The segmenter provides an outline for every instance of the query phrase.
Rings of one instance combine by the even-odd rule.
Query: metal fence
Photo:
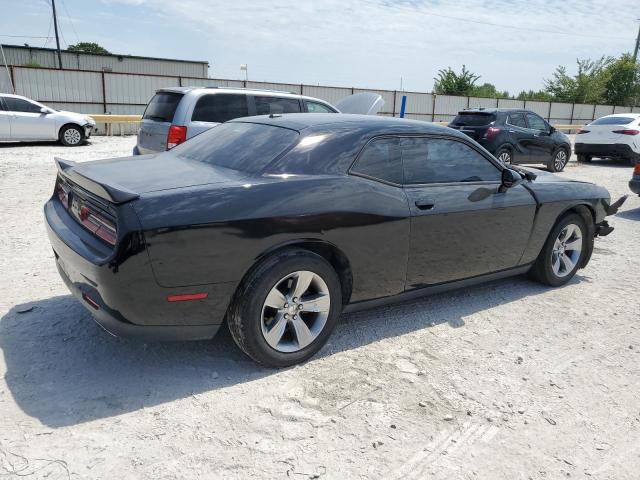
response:
[[[260,82],[165,75],[155,75],[79,70],[63,70],[17,66],[10,66],[8,73],[4,68],[0,68],[0,92],[11,92],[11,79],[17,93],[39,101],[54,108],[94,114],[106,113],[117,114],[142,114],[147,103],[158,88],[173,86],[203,86],[236,87],[281,90],[316,97],[332,103],[354,93],[369,91],[380,94],[386,100],[380,115],[399,116],[402,95],[407,95],[405,114],[407,118],[428,121],[447,121],[452,119],[458,111],[466,108],[483,107],[525,108],[537,113],[552,123],[582,125],[602,116],[614,113],[640,112],[640,107],[627,107],[608,105],[580,104],[440,95],[430,93],[389,90],[379,90],[283,83]],[[134,123],[124,127],[125,133],[134,133],[137,127]]]

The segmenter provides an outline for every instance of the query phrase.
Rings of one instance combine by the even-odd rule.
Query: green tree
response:
[[[494,84],[489,83],[485,83],[481,85],[474,85],[469,91],[468,95],[477,97],[496,98],[510,98],[509,91],[498,91]]]
[[[632,106],[640,104],[640,64],[634,62],[633,57],[629,54],[624,54],[613,62],[607,69],[607,77],[605,81],[602,99],[606,104]]]
[[[522,91],[518,94],[517,99],[520,100],[546,101],[551,101],[555,98],[551,94],[542,90],[538,91],[530,90],[528,91]]]
[[[68,46],[67,51],[80,53],[97,54],[109,54],[110,52],[98,44],[93,42],[80,42],[76,44]]]
[[[574,76],[570,76],[565,66],[559,66],[553,74],[551,79],[544,81],[545,91],[551,95],[553,99],[561,102],[582,103],[597,103],[601,101],[603,97],[607,80],[609,76],[608,70],[615,61],[614,57],[607,57],[603,56],[599,60],[593,61],[589,59],[581,60],[577,59],[578,73]]]
[[[438,76],[434,80],[434,91],[436,94],[449,95],[469,95],[476,82],[480,77],[467,70],[465,65],[463,65],[461,72],[458,74],[449,67],[438,71]]]

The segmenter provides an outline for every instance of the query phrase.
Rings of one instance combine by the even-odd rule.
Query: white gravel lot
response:
[[[640,201],[635,195],[610,222],[617,229],[607,238],[598,239],[592,262],[564,288],[551,289],[518,277],[398,305],[344,316],[325,349],[305,365],[281,371],[258,368],[238,351],[226,330],[211,342],[148,344],[110,337],[92,322],[88,313],[68,292],[58,276],[43,225],[42,206],[52,191],[55,176],[54,155],[80,161],[129,154],[136,139],[95,137],[89,146],[72,149],[52,145],[0,146],[0,375],[0,478],[94,479],[267,478],[305,479],[408,478],[513,480],[574,478],[585,479],[637,479],[640,468],[640,298],[638,294]],[[562,175],[595,181],[607,187],[614,198],[628,192],[629,166],[602,161],[585,166],[572,162]]]

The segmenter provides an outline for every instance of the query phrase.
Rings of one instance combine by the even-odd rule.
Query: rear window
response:
[[[299,135],[297,131],[270,125],[238,122],[229,122],[215,127],[170,150],[169,154],[173,154],[186,158],[217,166],[250,173],[256,173],[263,169],[279,155],[295,143]]]
[[[248,116],[247,96],[243,94],[213,94],[202,96],[197,102],[192,115],[192,121],[197,121],[223,123],[233,119]]]
[[[299,100],[295,98],[289,98],[265,96],[254,96],[255,101],[256,113],[258,115],[280,114],[287,113],[297,113],[301,112]]]
[[[143,115],[143,119],[162,122],[171,122],[173,118],[178,105],[183,95],[179,93],[171,92],[160,92],[155,95],[149,103]]]
[[[636,119],[632,117],[619,117],[610,116],[604,117],[598,119],[591,123],[591,125],[626,125],[634,121]]]
[[[486,113],[470,112],[460,112],[451,123],[458,126],[484,126],[488,125],[496,120],[495,114]]]

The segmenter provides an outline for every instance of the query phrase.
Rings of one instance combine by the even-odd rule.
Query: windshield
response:
[[[215,127],[195,137],[171,150],[170,153],[186,158],[222,167],[250,173],[259,172],[279,155],[295,143],[299,135],[297,131],[271,125],[237,122],[230,122]]]
[[[160,92],[155,95],[149,103],[143,115],[143,119],[164,122],[171,122],[173,118],[178,105],[183,95],[179,93],[171,92]]]
[[[630,123],[634,121],[635,119],[631,117],[626,117],[609,116],[603,117],[598,119],[591,123],[591,125],[625,125]]]
[[[465,126],[484,126],[488,125],[496,120],[496,116],[494,114],[473,112],[460,112],[451,123],[452,125]]]

